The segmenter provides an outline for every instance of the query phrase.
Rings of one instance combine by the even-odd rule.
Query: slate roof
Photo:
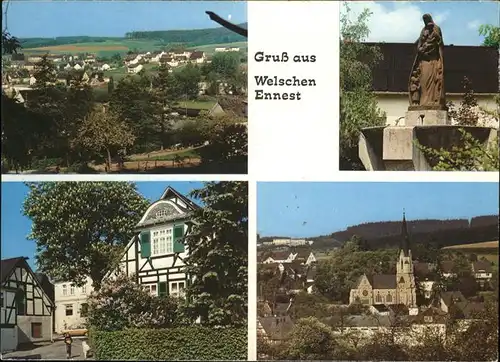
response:
[[[377,310],[377,311],[381,313],[384,312],[388,312],[390,311],[388,307],[384,304],[374,304],[372,307]]]
[[[290,256],[290,252],[283,251],[285,252],[273,252],[271,256],[272,259],[277,260],[286,260]]]
[[[454,262],[452,261],[443,261],[440,263],[441,271],[444,273],[451,273],[452,271],[453,265],[454,267]]]
[[[473,272],[477,273],[482,272],[488,273],[492,273],[492,266],[490,262],[482,260],[480,260],[472,263],[472,268]]]
[[[396,276],[392,274],[375,274],[371,276],[370,281],[371,284],[373,289],[396,289],[397,284],[396,281]]]
[[[289,305],[289,303],[277,303],[279,302],[273,304],[275,305],[271,307],[271,312],[276,316],[286,316]]]
[[[267,317],[259,318],[262,327],[266,333],[268,338],[274,340],[286,340],[294,328],[294,324],[292,320],[288,315],[284,317]]]
[[[459,46],[445,45],[444,50],[445,66],[444,70],[445,88],[446,93],[463,93],[462,81],[465,75],[471,81],[475,93],[497,93],[499,88],[499,51],[493,47],[479,46]],[[373,71],[373,91],[408,92],[408,79],[416,54],[416,45],[412,43],[364,43],[370,46],[377,46],[381,51],[383,58]]]
[[[245,101],[242,97],[228,96],[218,96],[217,101],[220,106],[226,114],[233,115],[237,117],[243,118],[247,117],[247,105]]]
[[[4,259],[0,261],[0,283],[3,283],[10,275],[12,271],[17,265],[17,264],[26,259],[23,257],[18,257],[14,258]]]
[[[125,61],[131,61],[135,59],[137,59],[135,58],[139,55],[137,54],[130,54],[126,56]]]
[[[307,273],[307,280],[314,280],[316,275],[317,270],[316,267],[310,267],[312,268],[308,268]]]
[[[311,250],[303,249],[302,248],[297,251],[297,255],[296,258],[304,259],[307,260],[307,259],[311,253]]]
[[[204,53],[203,51],[195,51],[191,53],[190,58],[192,60],[201,59],[203,57]]]
[[[51,300],[53,303],[54,301],[55,293],[54,286],[50,281],[48,277],[48,276],[43,273],[37,272],[35,275],[41,287],[47,295]]]

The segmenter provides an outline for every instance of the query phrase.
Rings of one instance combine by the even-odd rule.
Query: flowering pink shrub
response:
[[[174,298],[152,296],[139,285],[130,277],[122,274],[111,280],[104,281],[101,287],[98,291],[92,293],[89,299],[89,312],[87,320],[88,327],[103,331],[115,331],[130,328],[164,328],[174,326],[177,320],[177,302]]]

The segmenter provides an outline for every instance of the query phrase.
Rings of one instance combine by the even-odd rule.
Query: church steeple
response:
[[[408,234],[406,218],[405,217],[405,212],[403,208],[402,232],[401,233],[401,248],[403,251],[405,256],[409,256],[410,245],[409,234]]]

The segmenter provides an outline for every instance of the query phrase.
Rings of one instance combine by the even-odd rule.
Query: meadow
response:
[[[170,45],[159,40],[148,40],[124,39],[122,40],[109,40],[101,42],[86,42],[70,44],[55,45],[32,48],[27,48],[23,49],[24,53],[29,54],[41,53],[62,54],[93,53],[100,57],[109,57],[117,53],[123,55],[130,51],[148,51],[152,52],[158,50],[166,50]],[[238,47],[245,52],[247,48],[247,41],[244,42],[238,42],[219,44],[211,44],[188,47],[189,50],[196,50],[203,51],[209,55],[215,53],[215,48],[224,47]]]
[[[499,258],[498,252],[499,250],[499,240],[496,241],[492,241],[475,243],[469,244],[455,245],[444,247],[443,250],[454,252],[461,252],[465,254],[475,254],[479,259],[483,257],[498,266]]]

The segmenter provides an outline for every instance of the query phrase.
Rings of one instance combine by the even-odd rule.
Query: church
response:
[[[366,305],[387,304],[385,305],[396,304],[403,304],[410,308],[416,308],[416,290],[410,243],[405,215],[403,212],[401,241],[398,259],[396,266],[396,274],[386,274],[362,275],[358,280],[354,289],[351,289],[349,300],[350,304],[357,302]]]

